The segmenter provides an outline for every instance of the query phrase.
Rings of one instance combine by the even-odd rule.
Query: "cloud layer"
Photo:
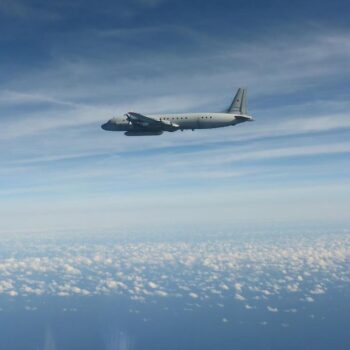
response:
[[[350,255],[350,244],[348,231],[336,233],[255,234],[251,236],[237,232],[232,238],[188,241],[178,240],[171,242],[166,240],[123,242],[112,239],[108,245],[101,242],[81,244],[76,241],[68,243],[56,241],[41,243],[34,238],[29,246],[25,245],[14,254],[13,248],[6,252],[7,257],[0,260],[0,292],[3,297],[31,299],[35,296],[42,298],[49,296],[67,298],[73,296],[89,297],[103,295],[112,295],[125,297],[133,301],[143,303],[161,299],[169,302],[173,299],[181,300],[184,308],[194,303],[206,307],[214,302],[220,304],[236,302],[241,303],[246,309],[263,308],[272,313],[285,312],[296,312],[301,303],[314,303],[330,290],[342,288],[349,285],[350,277],[348,266]],[[289,300],[287,309],[280,310],[278,299]],[[227,238],[228,233],[217,234]]]

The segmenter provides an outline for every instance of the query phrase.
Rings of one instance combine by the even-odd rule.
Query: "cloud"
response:
[[[198,297],[200,296],[196,293],[193,292],[189,293],[189,296],[194,299],[200,298]]]
[[[18,292],[17,292],[13,290],[12,290],[8,292],[8,295],[12,297],[14,297],[18,296]]]
[[[28,311],[35,311],[39,309],[37,307],[25,306],[25,310]]]
[[[153,283],[155,282],[150,281],[148,284],[150,288],[155,289],[158,287],[157,284]]]
[[[271,312],[276,313],[278,312],[278,308],[269,306],[267,306],[267,310]]]
[[[317,295],[326,293],[326,288],[322,287],[321,285],[317,285],[314,289],[309,292],[312,294],[313,294]]]
[[[295,313],[297,309],[295,291],[301,294],[301,301],[316,303],[321,294],[326,294],[329,286],[347,284],[350,278],[346,263],[350,257],[349,239],[346,233],[321,233],[317,235],[310,235],[302,232],[297,234],[260,233],[259,239],[247,240],[237,234],[232,236],[222,233],[225,238],[214,242],[206,239],[205,233],[201,233],[202,240],[192,242],[177,240],[169,242],[165,240],[129,240],[112,238],[109,245],[99,243],[94,239],[94,243],[81,243],[81,238],[75,239],[70,235],[69,242],[62,238],[51,240],[49,235],[45,233],[46,240],[41,240],[39,236],[28,236],[31,245],[16,244],[17,258],[3,257],[0,261],[0,295],[31,300],[29,310],[39,307],[31,296],[67,298],[72,296],[87,297],[103,295],[121,296],[136,303],[154,302],[161,298],[166,303],[175,299],[186,309],[193,309],[193,305],[188,305],[189,300],[196,300],[196,307],[206,307],[210,298],[221,298],[216,307],[222,308],[232,296],[223,285],[236,289],[235,300],[244,301],[243,307],[248,310],[263,308],[272,313],[282,311]],[[285,310],[278,303],[279,299],[288,300],[290,307]],[[279,297],[274,306],[269,303],[277,293]],[[300,278],[302,274],[304,279],[313,283],[301,283]],[[243,297],[241,293],[243,284],[246,291]],[[13,247],[11,240],[4,244]],[[297,283],[299,288],[289,288]],[[76,275],[74,271],[85,271]]]
[[[247,299],[240,294],[236,293],[235,295],[235,299],[241,301],[243,301]]]
[[[66,122],[64,117],[48,117],[47,120],[57,119],[50,128],[56,128],[57,123],[61,122],[61,127],[69,127],[94,121],[99,122],[108,114],[107,110],[124,113],[130,109],[135,109],[147,113],[201,108],[204,99],[212,104],[223,99],[212,87],[223,83],[222,71],[225,67],[227,76],[224,81],[231,81],[230,74],[237,80],[252,87],[251,93],[256,97],[281,91],[281,85],[285,83],[284,91],[291,88],[291,80],[297,81],[296,87],[305,86],[303,80],[322,76],[318,67],[332,67],[324,72],[325,76],[334,75],[334,68],[341,75],[341,65],[331,64],[324,64],[324,62],[339,60],[340,64],[348,53],[349,44],[346,33],[338,33],[331,37],[325,34],[309,35],[302,40],[289,40],[286,45],[276,44],[275,40],[267,43],[252,45],[240,44],[241,48],[237,51],[237,42],[231,48],[227,46],[227,42],[218,48],[219,52],[214,54],[207,53],[204,58],[195,54],[189,56],[185,63],[178,57],[160,53],[151,56],[143,54],[136,57],[124,67],[123,61],[112,58],[104,62],[103,68],[97,68],[95,62],[88,57],[77,60],[59,59],[48,71],[34,72],[30,86],[18,86],[20,91],[3,90],[3,100],[14,103],[33,102],[60,104],[67,107],[71,106],[72,110],[68,111],[70,123]],[[155,60],[160,62],[157,66],[162,67],[163,74],[159,74],[159,78],[152,77],[152,85],[141,75],[135,79],[130,79],[130,75],[126,70],[140,69],[146,71],[149,64],[154,65]],[[260,75],[269,73],[269,69],[262,71],[257,63],[240,65],[239,70],[231,73],[230,67],[235,60],[246,62],[258,60],[267,67],[274,67],[274,75],[266,77]],[[206,70],[208,62],[217,60],[220,64],[220,71],[200,76],[193,68]],[[65,88],[67,80],[74,79],[80,75],[89,80],[86,84],[77,86],[71,84],[70,89]],[[184,75],[173,75],[172,70],[167,67],[172,64],[189,65],[189,67],[183,67]],[[123,86],[123,90],[110,94],[116,90],[110,85],[110,74],[117,74],[119,86]],[[98,103],[99,108],[93,108],[91,103],[86,102],[87,106],[81,103],[82,95],[89,102],[89,96],[103,100]],[[134,96],[129,95],[127,104],[123,100],[123,91],[134,91]],[[40,119],[34,124],[40,134],[41,124],[46,124],[44,119]],[[227,104],[230,102],[232,86],[226,88]],[[195,91],[194,86],[211,86],[211,89]],[[190,94],[182,92],[184,84],[191,90]],[[198,41],[206,41],[211,38],[200,38],[196,35]],[[148,86],[147,95],[141,87],[144,85]],[[136,29],[124,30],[127,35]],[[256,82],[265,81],[263,88]],[[181,30],[176,27],[169,27],[174,31]],[[296,56],[296,50],[305,53]],[[284,72],[281,77],[275,71]],[[97,86],[96,79],[103,80]],[[164,86],[169,87],[164,95]],[[92,113],[96,116],[89,118],[88,115]],[[85,119],[79,116],[85,113]],[[160,27],[159,33],[165,29]],[[189,34],[194,32],[188,29]],[[51,86],[52,80],[56,83]],[[171,81],[171,90],[168,81]],[[278,51],[279,55],[274,54]],[[311,72],[318,69],[315,73]]]
[[[313,211],[309,217],[322,216],[343,219],[346,205],[339,189],[333,203],[337,209],[330,211],[324,204],[328,186],[337,187],[336,183],[344,183],[346,194],[348,171],[345,159],[349,150],[347,134],[350,128],[348,114],[349,102],[340,85],[347,76],[349,41],[347,31],[338,28],[328,32],[305,28],[292,34],[280,30],[278,37],[262,34],[250,41],[238,37],[228,41],[226,35],[219,38],[211,31],[199,31],[189,23],[185,26],[159,23],[150,25],[142,25],[89,28],[75,28],[68,37],[47,32],[50,42],[44,49],[45,54],[39,70],[34,64],[15,74],[5,68],[9,76],[0,88],[1,123],[0,144],[1,149],[0,196],[10,198],[10,203],[0,209],[6,214],[2,230],[63,226],[77,227],[82,221],[87,228],[133,222],[134,207],[140,208],[142,203],[152,208],[139,211],[144,224],[170,216],[174,209],[186,220],[201,218],[199,213],[190,216],[190,205],[203,205],[204,210],[213,209],[221,219],[248,218],[249,208],[265,219],[286,216],[275,202],[276,192],[263,189],[280,188],[280,202],[292,187],[298,193],[309,185],[320,190],[318,198],[313,201],[303,195],[286,209],[297,220],[306,218],[301,203],[308,202]],[[132,109],[145,113],[173,111],[222,110],[231,101],[236,82],[249,87],[250,111],[256,116],[256,122],[231,128],[164,135],[158,138],[129,139],[117,134],[103,132],[99,125],[112,116]],[[164,37],[175,37],[176,47],[186,48],[186,60],[170,45],[164,43]],[[268,208],[257,205],[263,192],[273,202]],[[188,201],[184,204],[177,192],[189,192]],[[165,45],[161,50],[154,50],[154,41]],[[112,208],[117,208],[119,215],[112,214]],[[314,189],[305,192],[314,197]],[[163,215],[156,216],[152,213],[161,211]],[[15,219],[20,215],[24,219],[19,222]],[[125,207],[119,206],[122,201],[127,202]],[[255,199],[252,190],[257,190]]]

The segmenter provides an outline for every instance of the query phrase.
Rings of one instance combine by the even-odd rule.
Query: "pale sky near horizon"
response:
[[[350,100],[350,27],[348,21],[350,6],[346,1],[181,1],[159,0],[103,1],[103,6],[92,1],[0,1],[0,212],[0,233],[21,230],[117,228],[123,226],[169,224],[173,225],[251,222],[302,222],[349,223],[350,201]],[[255,117],[255,122],[222,129],[168,133],[159,137],[127,138],[121,133],[109,133],[101,130],[100,125],[114,115],[132,111],[143,113],[199,111],[221,111],[229,105],[236,89],[241,86],[248,88],[250,113]]]

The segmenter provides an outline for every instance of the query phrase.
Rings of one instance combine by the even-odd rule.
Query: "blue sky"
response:
[[[19,1],[0,0],[0,124],[0,195],[1,231],[89,228],[116,228],[122,226],[163,224],[261,222],[281,221],[296,222],[348,222],[350,187],[350,118],[349,114],[350,30],[347,17],[350,9],[346,1],[177,1],[155,0],[113,1]],[[122,134],[102,132],[99,125],[114,115],[133,110],[143,113],[195,111],[221,111],[230,103],[236,89],[243,85],[249,89],[249,110],[257,121],[230,128],[171,134],[148,138],[126,138]]]

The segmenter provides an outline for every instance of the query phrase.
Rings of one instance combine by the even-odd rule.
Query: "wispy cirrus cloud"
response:
[[[348,78],[350,47],[347,28],[339,26],[326,30],[317,25],[304,24],[299,29],[287,24],[281,27],[275,23],[254,35],[232,36],[232,29],[223,27],[219,35],[204,18],[193,26],[191,21],[182,24],[169,21],[130,23],[122,20],[109,22],[109,14],[99,8],[94,26],[76,25],[69,32],[50,30],[45,31],[45,47],[38,43],[37,51],[14,71],[6,60],[5,78],[0,87],[1,128],[0,139],[2,168],[0,174],[2,197],[9,196],[15,201],[32,195],[38,212],[45,207],[43,196],[52,200],[66,196],[68,207],[72,197],[102,196],[109,191],[115,204],[123,191],[133,194],[133,203],[137,202],[135,193],[154,197],[153,208],[156,212],[163,204],[158,192],[164,192],[171,196],[182,187],[190,192],[218,188],[218,203],[224,187],[231,196],[238,185],[247,190],[248,182],[255,188],[279,186],[282,194],[286,187],[299,188],[308,184],[320,187],[336,179],[344,183],[348,172],[346,161],[349,150],[347,139],[350,125],[348,115],[349,105],[345,85]],[[103,132],[99,125],[114,115],[133,110],[147,114],[177,111],[221,111],[228,105],[237,86],[247,86],[249,90],[249,108],[257,121],[232,128],[168,134],[158,138],[127,138],[122,135]],[[167,11],[172,4],[151,2],[147,5],[133,4],[129,9],[134,17],[141,7],[150,12]],[[62,21],[72,19],[80,5],[76,3],[63,15]],[[103,202],[92,202],[89,210],[97,206]],[[102,26],[97,16],[106,16]],[[15,57],[21,57],[19,46]],[[123,12],[130,5],[122,4]],[[208,194],[202,201],[211,201]],[[57,11],[68,6],[65,2]],[[84,13],[89,16],[91,8]],[[299,173],[293,176],[293,169]]]

